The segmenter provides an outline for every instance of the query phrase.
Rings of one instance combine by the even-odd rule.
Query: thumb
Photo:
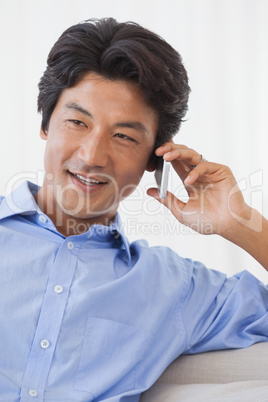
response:
[[[169,209],[176,218],[180,223],[184,223],[182,218],[183,214],[183,210],[186,204],[182,201],[175,197],[171,192],[167,191],[166,199],[160,198],[157,188],[150,188],[146,191],[148,195],[154,198],[160,203]]]

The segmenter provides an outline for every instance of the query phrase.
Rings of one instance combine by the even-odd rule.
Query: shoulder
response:
[[[194,289],[200,288],[204,290],[210,287],[217,289],[221,288],[226,279],[226,274],[222,272],[209,268],[200,261],[189,258],[184,258],[171,248],[164,246],[156,246],[150,247],[147,242],[143,240],[131,243],[131,254],[136,256],[136,260],[142,261],[142,266],[146,266],[147,270],[156,274],[161,277],[170,278],[171,281],[175,280],[183,281],[185,290],[184,294],[186,295]]]
[[[163,263],[165,262],[169,264],[182,264],[190,268],[193,264],[192,259],[184,258],[175,251],[169,247],[165,246],[150,246],[146,240],[138,240],[131,243],[130,246],[131,252],[140,256],[144,255],[151,258],[161,259]]]
[[[143,269],[151,273],[153,272],[159,276],[163,276],[172,278],[180,278],[188,282],[190,281],[194,271],[194,267],[201,263],[185,258],[184,258],[172,249],[166,246],[149,246],[147,241],[143,240],[139,240],[134,242],[130,244],[131,255],[134,262],[135,260],[138,264],[142,264]]]

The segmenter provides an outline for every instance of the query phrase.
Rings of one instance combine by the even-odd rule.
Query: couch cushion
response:
[[[181,384],[200,383],[225,383],[241,381],[258,380],[268,380],[268,342],[266,343],[259,343],[245,349],[225,350],[215,351],[197,354],[193,355],[181,356],[172,363],[164,372],[158,380],[158,382]]]
[[[227,384],[190,384],[184,385],[160,383],[155,383],[155,385],[141,396],[140,402],[180,402],[178,401],[187,402],[221,402],[268,402],[268,380],[266,381],[247,381],[235,382]]]
[[[245,401],[254,402],[268,402],[268,342],[256,344],[246,349],[224,350],[181,356],[172,363],[164,372],[153,386],[146,392],[142,394],[140,402],[176,402],[180,401],[187,402],[227,402]]]

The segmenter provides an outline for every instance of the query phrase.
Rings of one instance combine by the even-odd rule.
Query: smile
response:
[[[72,175],[82,183],[88,185],[95,185],[104,184],[106,183],[92,178],[87,178],[81,175],[77,174],[74,174]]]

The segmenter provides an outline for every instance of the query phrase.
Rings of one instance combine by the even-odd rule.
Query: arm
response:
[[[243,222],[239,223],[238,221],[234,228],[234,229],[227,232],[224,237],[242,248],[246,251],[253,257],[268,271],[268,221],[256,210],[249,207],[249,219],[247,219]]]
[[[166,199],[160,199],[157,190],[152,188],[148,190],[148,194],[152,196],[167,207],[181,223],[192,228],[202,234],[218,234],[242,248],[254,257],[264,268],[268,270],[268,221],[257,211],[253,209],[245,203],[243,196],[230,169],[222,165],[206,161],[201,161],[201,156],[197,152],[182,145],[178,145],[171,142],[164,144],[156,150],[156,154],[171,162],[175,170],[182,180],[188,193],[189,198],[186,203],[180,200],[173,194],[168,192]]]

